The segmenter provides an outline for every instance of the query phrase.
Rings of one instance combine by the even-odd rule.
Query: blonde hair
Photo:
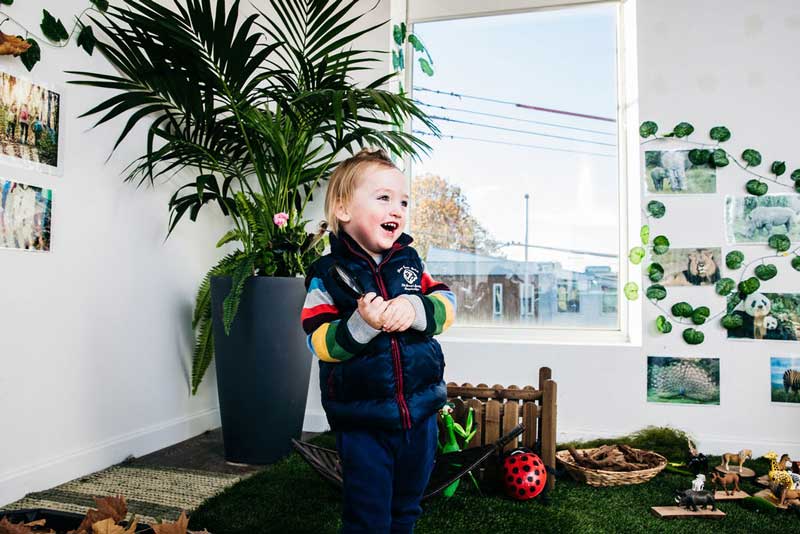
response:
[[[387,168],[397,168],[385,150],[381,149],[373,150],[364,147],[358,153],[343,161],[335,168],[329,180],[325,201],[325,217],[327,221],[329,230],[336,236],[339,231],[339,221],[336,216],[336,210],[339,203],[346,205],[351,201],[354,191],[358,185],[358,181],[369,166],[376,165]]]

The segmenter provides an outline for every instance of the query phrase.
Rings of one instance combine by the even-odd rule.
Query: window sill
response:
[[[437,337],[439,341],[449,343],[495,343],[545,345],[596,346],[642,347],[641,341],[635,342],[625,333],[619,330],[601,330],[558,328],[526,328],[453,326],[445,333]]]

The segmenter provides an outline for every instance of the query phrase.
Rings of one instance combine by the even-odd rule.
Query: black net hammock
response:
[[[437,495],[454,482],[479,467],[491,457],[500,451],[509,443],[517,438],[524,431],[524,425],[519,424],[492,444],[482,446],[444,454],[437,453],[433,470],[427,487],[423,495],[423,500]],[[292,443],[294,448],[309,465],[321,476],[341,489],[343,484],[341,466],[337,451],[318,446],[305,442],[293,439]]]

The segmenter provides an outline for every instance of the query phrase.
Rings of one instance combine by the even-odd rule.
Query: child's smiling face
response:
[[[363,248],[371,254],[379,254],[391,247],[404,230],[407,212],[409,195],[406,177],[397,169],[372,164],[359,179],[350,202],[345,205],[340,204],[336,211],[336,215],[345,231]]]

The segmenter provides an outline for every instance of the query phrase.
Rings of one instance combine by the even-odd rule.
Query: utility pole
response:
[[[530,315],[530,307],[528,298],[529,278],[528,265],[529,221],[529,194],[525,193],[524,197],[525,207],[525,236],[524,259],[524,282],[522,294],[522,300],[523,306],[522,314],[524,317]]]

